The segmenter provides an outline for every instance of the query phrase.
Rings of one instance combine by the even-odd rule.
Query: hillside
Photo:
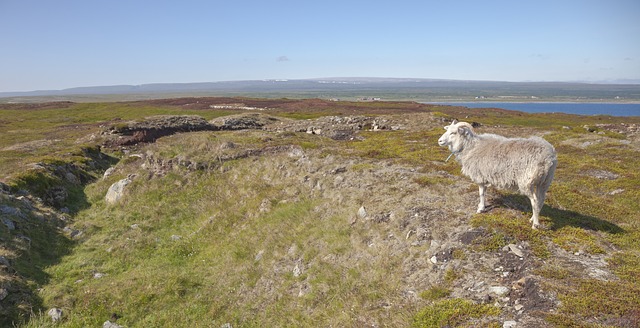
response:
[[[22,92],[0,92],[0,103],[13,103],[57,101],[96,102],[130,100],[142,100],[163,98],[184,97],[227,96],[232,95],[246,97],[307,99],[312,98],[354,100],[369,98],[380,98],[386,100],[403,100],[429,102],[473,101],[481,97],[485,101],[508,101],[578,102],[640,102],[640,84],[598,84],[571,82],[516,82],[394,78],[337,78],[278,80],[259,80],[188,83],[166,83],[85,87],[72,88],[60,90],[46,90]]]
[[[346,102],[312,99],[180,98],[137,102],[0,104],[0,215],[0,322],[23,327],[98,327],[108,322],[113,327],[280,327],[284,326],[405,327],[479,326],[494,327],[636,327],[640,325],[640,171],[640,118],[523,113],[496,109],[472,109],[405,102]],[[529,200],[512,193],[489,188],[490,211],[476,215],[477,187],[461,174],[458,162],[446,161],[448,151],[437,146],[437,139],[453,118],[477,123],[477,132],[514,136],[540,135],[555,145],[560,163],[541,215],[542,230],[531,230]],[[48,313],[62,314],[56,323]]]

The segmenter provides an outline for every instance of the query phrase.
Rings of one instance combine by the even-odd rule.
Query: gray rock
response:
[[[503,328],[515,328],[517,325],[516,321],[505,321],[503,324]]]
[[[0,265],[5,265],[3,266],[9,267],[10,265],[9,261],[8,260],[5,256],[0,256]]]
[[[0,205],[0,212],[1,214],[18,216],[21,214],[19,210],[19,209],[9,206],[2,204],[4,205]]]
[[[7,226],[8,230],[15,230],[15,225],[13,221],[5,217],[2,217],[1,220],[4,225]]]
[[[104,322],[102,327],[105,328],[122,328],[122,326],[112,322],[108,320]]]
[[[509,250],[517,256],[522,258],[523,256],[524,258],[524,254],[521,249],[520,249],[514,244],[510,244],[506,246],[508,246]]]
[[[264,250],[260,250],[256,255],[254,259],[255,262],[257,262],[261,260],[262,259],[264,254]]]
[[[358,211],[357,214],[358,218],[363,219],[367,217],[367,212],[364,206],[361,206]]]
[[[4,288],[0,288],[0,301],[6,298],[9,294],[8,290]]]
[[[508,287],[502,286],[493,286],[489,287],[489,292],[497,295],[500,296],[506,295],[509,291],[510,290]]]
[[[105,201],[109,204],[115,204],[123,197],[125,188],[127,185],[131,183],[135,175],[130,175],[126,178],[118,181],[110,186],[105,196]]]
[[[111,175],[115,171],[115,167],[110,167],[104,172],[103,177],[103,179],[105,179]]]
[[[61,320],[63,315],[63,311],[61,309],[57,308],[51,308],[47,313],[52,320],[53,322],[57,322]]]

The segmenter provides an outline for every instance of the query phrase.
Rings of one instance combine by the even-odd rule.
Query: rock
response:
[[[509,250],[517,256],[521,258],[525,257],[524,256],[524,253],[514,244],[510,244],[506,246],[508,246]]]
[[[57,322],[61,320],[63,315],[63,311],[61,309],[57,308],[52,308],[46,313],[49,315],[53,322]]]
[[[510,290],[508,287],[502,286],[492,286],[490,287],[489,288],[489,292],[497,295],[500,296],[506,295]]]
[[[110,167],[104,172],[103,177],[103,179],[105,179],[109,177],[111,175],[112,175],[115,170],[115,167]]]
[[[626,190],[622,189],[618,188],[620,189],[616,189],[608,193],[608,194],[613,196],[614,195],[620,194],[621,193],[625,191]]]
[[[518,311],[522,310],[525,307],[521,304],[516,304],[514,307],[515,310]]]
[[[295,277],[299,277],[303,272],[303,271],[302,267],[298,264],[297,263],[293,270],[293,276]]]
[[[105,201],[109,204],[114,204],[118,202],[122,198],[124,194],[124,189],[127,185],[131,183],[135,175],[129,175],[128,177],[117,182],[111,185],[107,192],[105,196]]]
[[[503,324],[503,328],[515,328],[517,325],[516,321],[505,321]]]
[[[254,259],[255,262],[257,262],[261,260],[264,254],[264,250],[260,250],[256,255]]]
[[[18,216],[21,214],[19,210],[19,209],[9,206],[2,204],[4,205],[0,205],[0,214],[11,215]]]
[[[115,323],[113,323],[109,320],[108,320],[104,322],[102,327],[105,328],[122,328],[122,326]]]
[[[431,257],[430,260],[433,264],[437,264],[437,258],[435,255]]]
[[[99,279],[104,277],[106,275],[103,273],[96,272],[98,273],[94,273],[93,278],[95,279]]]
[[[619,175],[615,173],[605,170],[594,169],[586,172],[584,173],[588,176],[596,178],[602,180],[614,180],[620,177],[619,176]]]
[[[146,118],[144,122],[133,122],[120,126],[111,126],[108,131],[103,132],[103,135],[116,135],[117,139],[113,138],[105,143],[110,146],[122,146],[133,145],[142,142],[152,142],[161,137],[171,135],[180,132],[215,130],[216,127],[208,123],[204,118],[194,115],[161,115]]]
[[[5,217],[2,217],[2,222],[6,227],[7,225],[8,230],[15,230],[15,225],[13,221]]]
[[[9,294],[8,290],[4,288],[0,288],[0,301],[1,301],[6,298]]]
[[[172,241],[177,241],[181,239],[183,237],[179,235],[173,235],[170,237]]]
[[[364,206],[361,206],[358,211],[357,214],[358,218],[363,219],[367,217],[367,212]]]
[[[2,265],[8,267],[10,266],[10,264],[8,260],[5,256],[0,256],[0,265]]]
[[[79,184],[80,184],[80,180],[74,174],[70,172],[66,172],[64,175],[64,178],[69,182],[76,185]]]

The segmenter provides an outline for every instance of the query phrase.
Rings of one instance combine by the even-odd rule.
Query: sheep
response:
[[[471,124],[454,120],[451,125],[443,127],[447,131],[437,140],[440,147],[448,147],[452,154],[448,157],[454,156],[461,165],[462,173],[468,177],[479,186],[479,202],[477,213],[482,213],[486,209],[485,196],[486,188],[490,185],[503,189],[518,191],[530,199],[533,214],[530,220],[534,230],[539,227],[539,214],[543,206],[546,193],[552,181],[557,165],[557,156],[554,147],[549,143],[540,137],[520,138],[508,138],[493,134],[476,134]]]

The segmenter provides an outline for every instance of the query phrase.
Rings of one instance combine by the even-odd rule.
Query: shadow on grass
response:
[[[18,326],[27,323],[33,315],[45,310],[43,301],[37,290],[48,283],[51,277],[45,269],[59,263],[63,257],[73,252],[74,243],[63,231],[64,221],[61,213],[53,214],[41,209],[28,199],[38,198],[45,204],[66,213],[73,217],[81,210],[91,206],[84,191],[86,185],[95,181],[97,175],[116,162],[114,158],[98,151],[85,151],[85,157],[93,162],[89,166],[81,166],[74,163],[57,162],[47,165],[46,169],[20,176],[11,188],[1,188],[0,193],[0,203],[4,225],[0,225],[0,250],[7,255],[0,258],[0,288],[7,292],[0,304],[0,327]],[[75,179],[65,178],[64,173],[73,172]],[[31,195],[23,200],[17,196]]]
[[[626,231],[614,223],[592,216],[579,213],[574,211],[561,209],[544,205],[540,215],[549,217],[552,221],[549,229],[553,231],[562,229],[563,227],[570,226],[589,230],[605,232],[615,234],[623,233]],[[525,212],[531,213],[530,200],[525,196],[513,194],[502,195],[495,201],[507,207],[516,209]]]

